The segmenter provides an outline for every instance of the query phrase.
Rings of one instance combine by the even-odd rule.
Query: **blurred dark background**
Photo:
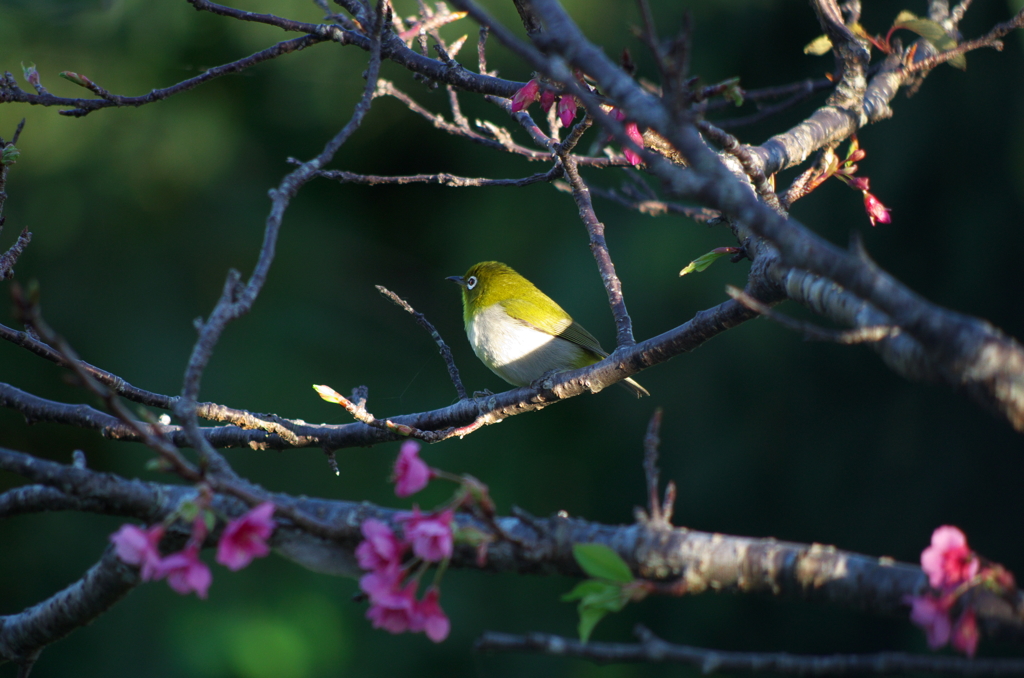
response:
[[[503,514],[514,504],[541,516],[560,510],[593,520],[624,524],[643,500],[642,437],[653,408],[663,406],[662,477],[678,483],[677,523],[696,529],[814,543],[915,562],[938,524],[958,524],[978,551],[1023,574],[1022,437],[954,391],[899,379],[869,349],[808,342],[768,321],[752,321],[639,377],[654,396],[637,402],[620,389],[580,398],[424,449],[430,464],[487,481]],[[3,250],[26,225],[35,237],[16,268],[20,281],[38,281],[45,317],[86,359],[149,391],[175,394],[195,335],[191,319],[210,313],[229,267],[251,272],[269,204],[265,194],[289,169],[286,157],[310,158],[348,119],[361,89],[366,53],[325,43],[140,109],[108,109],[75,120],[36,106],[0,105],[0,136],[9,139],[22,116],[21,159],[10,173]],[[286,213],[274,267],[254,310],[226,330],[203,381],[202,400],[314,422],[349,422],[343,411],[318,399],[310,385],[369,386],[369,409],[380,417],[444,407],[455,399],[444,365],[427,335],[373,288],[385,284],[427,315],[451,345],[469,390],[506,388],[474,358],[462,331],[458,290],[444,279],[483,259],[504,260],[535,282],[611,348],[615,334],[602,287],[571,197],[542,184],[526,188],[357,187],[322,180],[307,184]],[[448,572],[442,598],[454,629],[445,644],[372,630],[352,598],[356,582],[317,575],[272,556],[235,575],[216,566],[209,601],[178,596],[162,584],[142,586],[107,614],[44,652],[33,676],[506,676],[661,676],[687,670],[474,653],[470,645],[481,629],[575,633],[575,607],[557,600],[571,580]],[[897,97],[894,118],[862,130],[863,170],[894,222],[872,230],[857,194],[832,181],[794,207],[793,216],[839,245],[859,232],[876,259],[911,288],[939,304],[987,319],[1017,338],[1024,338],[1020,253],[1024,244],[1024,64],[1021,35],[1010,35],[1005,50],[969,53],[967,72],[938,67],[914,98]],[[56,76],[62,69],[83,73],[113,92],[136,96],[289,38],[275,28],[197,13],[186,2],[1,0],[0,67],[20,75],[20,62],[33,62],[54,94],[82,97],[86,91]],[[625,641],[638,620],[671,641],[721,648],[825,653],[925,649],[922,633],[905,622],[809,604],[709,594],[691,598],[649,600],[601,623],[594,638]],[[748,267],[721,261],[702,274],[676,277],[690,259],[731,242],[728,232],[672,216],[651,219],[597,200],[639,339],[651,337],[724,300],[724,285],[743,285]],[[801,53],[820,30],[807,3],[742,0],[680,3],[653,1],[662,34],[675,33],[685,10],[694,18],[694,70],[707,84],[738,75],[747,89],[823,76],[833,60]],[[121,520],[62,512],[0,521],[0,615],[20,611],[73,581],[96,560]],[[450,172],[469,176],[520,177],[546,168],[447,136],[391,98],[382,98],[332,166],[363,173]],[[398,444],[339,451],[341,478],[333,476],[320,450],[226,452],[238,471],[273,490],[407,507],[386,481]],[[145,470],[150,451],[56,424],[27,425],[19,414],[0,409],[0,445],[65,462],[80,448],[93,468],[164,482],[174,480]],[[571,0],[566,6],[609,55],[630,47],[644,77],[656,78],[650,60],[629,29],[639,19],[633,2]],[[53,365],[9,344],[0,344],[0,380],[62,402],[92,402]],[[431,90],[391,63],[381,73],[428,108],[448,114],[444,89]],[[735,132],[754,145],[794,124],[824,101],[822,95],[774,119]],[[975,38],[1018,9],[1020,0],[972,6],[962,28]],[[322,17],[312,2],[262,0],[238,5],[315,23]],[[504,77],[525,81],[531,74],[492,39],[488,63]],[[868,2],[863,22],[871,33],[884,33],[902,4]],[[471,35],[460,59],[475,70],[476,25],[463,21],[443,29],[447,39]],[[493,106],[464,94],[465,115],[513,127]],[[613,187],[626,181],[622,170],[585,173],[595,185]],[[511,3],[489,1],[488,8],[520,31]],[[428,507],[445,496],[433,486],[417,500]],[[400,15],[415,13],[414,2],[396,0]],[[23,481],[0,472],[0,490]],[[14,323],[5,301],[0,322]],[[925,2],[904,7],[924,15]],[[983,642],[983,654],[1005,651]]]

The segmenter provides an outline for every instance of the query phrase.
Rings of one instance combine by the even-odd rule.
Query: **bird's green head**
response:
[[[465,312],[469,315],[494,304],[513,299],[528,296],[536,289],[532,284],[510,267],[502,263],[494,261],[476,263],[462,276],[453,276],[446,278],[462,286],[462,297]]]

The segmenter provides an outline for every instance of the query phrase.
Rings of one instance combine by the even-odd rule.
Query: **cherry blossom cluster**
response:
[[[420,444],[411,440],[404,442],[394,465],[393,480],[397,497],[407,497],[420,491],[435,477],[455,482],[460,486],[446,505],[426,514],[415,504],[412,511],[396,513],[393,522],[401,528],[400,534],[383,521],[371,518],[364,521],[361,528],[364,539],[356,548],[357,562],[367,573],[360,579],[359,586],[371,603],[366,615],[374,626],[396,634],[406,632],[423,632],[431,641],[440,642],[447,638],[451,623],[440,606],[440,580],[451,558],[455,541],[476,546],[479,563],[485,562],[487,546],[493,538],[474,527],[462,527],[456,534],[455,510],[469,510],[482,519],[493,521],[494,507],[486,486],[470,476],[458,477],[428,466],[419,456]],[[436,564],[436,574],[421,598],[417,599],[421,578]]]
[[[173,590],[183,595],[195,592],[199,598],[205,599],[212,581],[212,575],[208,566],[199,559],[199,552],[208,533],[208,510],[198,509],[192,524],[191,535],[183,549],[165,556],[158,550],[167,526],[161,523],[146,529],[127,523],[110,537],[118,557],[123,563],[138,566],[143,581],[154,581],[166,578],[169,585]],[[217,546],[216,561],[234,572],[245,567],[255,558],[266,556],[269,552],[267,542],[275,527],[272,517],[275,508],[272,502],[260,504],[238,518],[230,521],[223,531]],[[193,503],[188,510],[197,510]]]
[[[423,513],[414,505],[413,511],[398,513],[394,520],[402,526],[402,536],[397,535],[388,524],[375,519],[366,519],[360,528],[365,539],[356,548],[357,562],[368,573],[360,579],[359,586],[371,602],[366,615],[373,626],[393,633],[422,632],[433,642],[440,642],[447,638],[451,623],[440,606],[439,578],[452,554],[454,542],[454,508],[450,507],[430,513]],[[394,466],[395,494],[400,497],[406,497],[421,491],[432,478],[448,475],[430,468],[419,456],[419,443],[409,440],[402,445]],[[421,579],[430,565],[440,563],[439,574],[420,599],[416,597]],[[412,559],[406,558],[411,551]]]
[[[568,94],[558,94],[553,90],[543,86],[540,80],[533,78],[513,94],[512,99],[511,112],[514,113],[525,110],[533,103],[539,101],[541,108],[547,113],[557,100],[557,115],[563,127],[568,127],[576,117],[578,102],[575,96]],[[636,122],[625,122],[625,129],[628,136],[638,147],[643,148],[643,138]],[[638,167],[642,161],[637,153],[628,149],[622,149],[628,163]],[[614,108],[610,112],[617,121],[625,121],[626,116],[620,109]],[[577,71],[577,78],[581,84],[585,85],[581,74]]]
[[[954,526],[941,526],[934,531],[930,545],[921,554],[921,566],[928,578],[932,591],[920,596],[907,596],[903,600],[911,606],[911,620],[925,631],[931,649],[938,649],[949,643],[957,650],[970,657],[974,656],[980,638],[975,610],[971,606],[971,594],[977,590],[984,589],[1003,596],[1016,588],[1013,576],[1001,566],[984,560],[969,548],[964,533]],[[960,610],[955,622],[951,619],[955,608]]]

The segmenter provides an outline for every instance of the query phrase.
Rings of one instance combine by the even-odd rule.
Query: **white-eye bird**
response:
[[[488,261],[473,265],[464,276],[447,277],[461,286],[465,327],[469,341],[477,357],[498,376],[514,386],[527,386],[549,372],[578,369],[598,362],[608,356],[597,340],[554,301],[510,267],[500,262]],[[639,397],[651,394],[634,380],[628,378],[619,383]]]

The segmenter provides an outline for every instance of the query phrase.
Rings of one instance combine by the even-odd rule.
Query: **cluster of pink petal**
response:
[[[399,539],[387,525],[375,519],[367,519],[361,529],[365,538],[356,549],[357,560],[362,568],[370,571],[360,579],[360,588],[369,598],[371,604],[366,615],[375,628],[380,628],[395,634],[407,632],[423,632],[434,642],[441,642],[449,635],[450,623],[439,604],[439,590],[431,586],[420,601],[416,599],[417,579],[405,579],[406,572],[401,565],[401,560],[411,543]],[[420,545],[414,540],[411,545],[415,554],[428,561],[419,551],[437,555],[444,553],[443,544],[448,543],[446,557],[451,556],[451,511],[446,511],[436,516],[420,516],[417,512]],[[440,533],[439,528],[447,533],[447,537]]]
[[[166,529],[160,524],[145,530],[127,523],[110,537],[118,557],[123,562],[140,567],[140,575],[143,581],[154,581],[166,578],[170,587],[177,592],[184,595],[195,592],[199,598],[205,599],[213,577],[208,566],[199,559],[199,549],[206,536],[206,524],[200,516],[193,523],[192,535],[184,549],[164,557],[159,552],[158,545]],[[266,501],[237,519],[229,522],[218,544],[217,561],[233,570],[244,568],[253,558],[265,556],[269,551],[266,541],[275,527],[271,518],[274,508],[272,503]]]
[[[957,527],[941,526],[933,532],[931,545],[922,552],[921,565],[932,587],[939,591],[939,595],[908,596],[904,600],[911,605],[911,620],[925,631],[929,646],[933,649],[938,649],[950,642],[955,649],[971,657],[976,653],[979,637],[975,612],[969,608],[963,612],[954,625],[949,614],[959,595],[957,589],[975,578],[979,573],[979,558],[968,548],[965,535]]]
[[[547,89],[541,90],[540,83],[536,79],[532,79],[513,94],[512,99],[511,112],[514,113],[525,110],[533,103],[539,100],[541,106],[544,111],[548,112],[557,99],[558,103],[557,113],[563,127],[568,127],[576,117],[578,104],[575,97],[570,94],[557,95],[554,91]]]
[[[395,482],[395,492],[398,497],[406,497],[421,491],[433,476],[432,472],[425,462],[418,457],[420,446],[416,441],[410,440],[402,444],[394,466],[393,478]]]

